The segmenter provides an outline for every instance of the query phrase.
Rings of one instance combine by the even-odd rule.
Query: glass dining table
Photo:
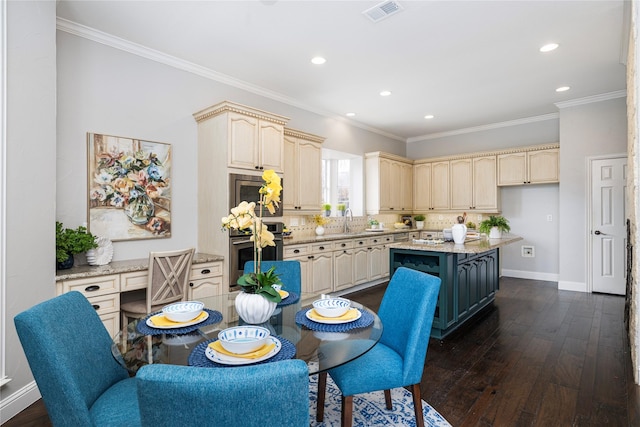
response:
[[[293,357],[307,362],[310,375],[325,371],[353,360],[370,350],[379,341],[384,327],[376,313],[355,301],[351,301],[352,308],[356,308],[359,313],[356,321],[333,324],[316,323],[307,313],[313,301],[321,296],[309,293],[291,294],[279,304],[269,320],[259,325],[268,328],[271,334],[282,342],[282,354],[259,362],[264,363]],[[179,329],[158,329],[151,327],[147,317],[132,321],[113,338],[112,351],[113,357],[133,375],[143,365],[157,363],[225,368],[239,365],[215,363],[213,359],[205,354],[208,344],[217,339],[219,331],[246,323],[236,313],[234,303],[237,292],[198,299],[203,302],[208,316],[206,321]],[[249,365],[251,361],[243,361],[240,365]]]

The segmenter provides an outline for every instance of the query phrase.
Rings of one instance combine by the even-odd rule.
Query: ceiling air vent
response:
[[[385,1],[373,7],[362,12],[365,15],[373,22],[378,22],[402,10],[400,4],[395,1]]]

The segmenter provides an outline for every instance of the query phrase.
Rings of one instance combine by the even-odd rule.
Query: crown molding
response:
[[[543,121],[558,119],[560,114],[556,113],[550,113],[548,114],[519,119],[478,126],[443,132],[423,135],[422,136],[412,137],[407,139],[407,143],[411,143],[451,136],[477,132],[500,128],[515,126],[525,124]]]
[[[398,141],[405,142],[405,138],[347,119],[334,113],[316,108],[279,93],[240,80],[233,77],[147,47],[63,18],[57,16],[57,29],[76,36],[80,37],[145,58],[181,70],[262,96],[295,107],[326,117],[334,119],[348,124]]]
[[[610,92],[602,94],[569,100],[556,103],[554,105],[560,109],[583,105],[615,99],[619,98],[626,97],[626,90],[620,90],[618,91]]]

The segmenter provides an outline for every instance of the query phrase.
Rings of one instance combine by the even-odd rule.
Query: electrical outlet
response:
[[[477,216],[477,221],[482,221],[482,216],[483,215],[479,214]]]
[[[290,226],[298,226],[298,218],[293,218],[293,216],[290,220]]]
[[[438,218],[439,220],[443,220],[443,215],[439,215]]]
[[[551,214],[548,214],[547,216],[547,220],[548,222],[552,222],[553,219]]]
[[[521,253],[522,257],[535,257],[535,248],[532,246],[521,246]]]

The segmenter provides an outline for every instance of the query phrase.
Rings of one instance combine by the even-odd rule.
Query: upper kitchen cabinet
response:
[[[451,210],[470,210],[490,212],[496,212],[499,208],[499,195],[496,180],[496,155],[489,155],[469,158],[456,159],[450,160],[451,200]]]
[[[390,154],[379,152],[365,153],[366,214],[393,213],[411,213],[413,208],[413,168],[411,160]]]
[[[559,147],[556,143],[544,146],[526,147],[506,153],[498,154],[497,158],[498,166],[498,186],[505,186],[550,183],[555,183],[559,182]]]
[[[447,159],[442,161],[431,161],[416,163],[413,168],[413,186],[414,190],[413,199],[413,208],[415,212],[423,212],[429,210],[448,210],[450,207],[450,163]]]
[[[284,210],[294,213],[318,213],[322,202],[322,190],[321,186],[322,178],[322,152],[321,145],[325,139],[321,137],[292,129],[284,128],[284,169],[283,192],[283,202]]]
[[[284,126],[288,118],[243,105],[225,101],[194,114],[198,122],[216,117],[216,123],[211,130],[215,137],[215,144],[226,144],[227,167],[243,170],[260,171],[271,169],[282,174],[284,170]]]

